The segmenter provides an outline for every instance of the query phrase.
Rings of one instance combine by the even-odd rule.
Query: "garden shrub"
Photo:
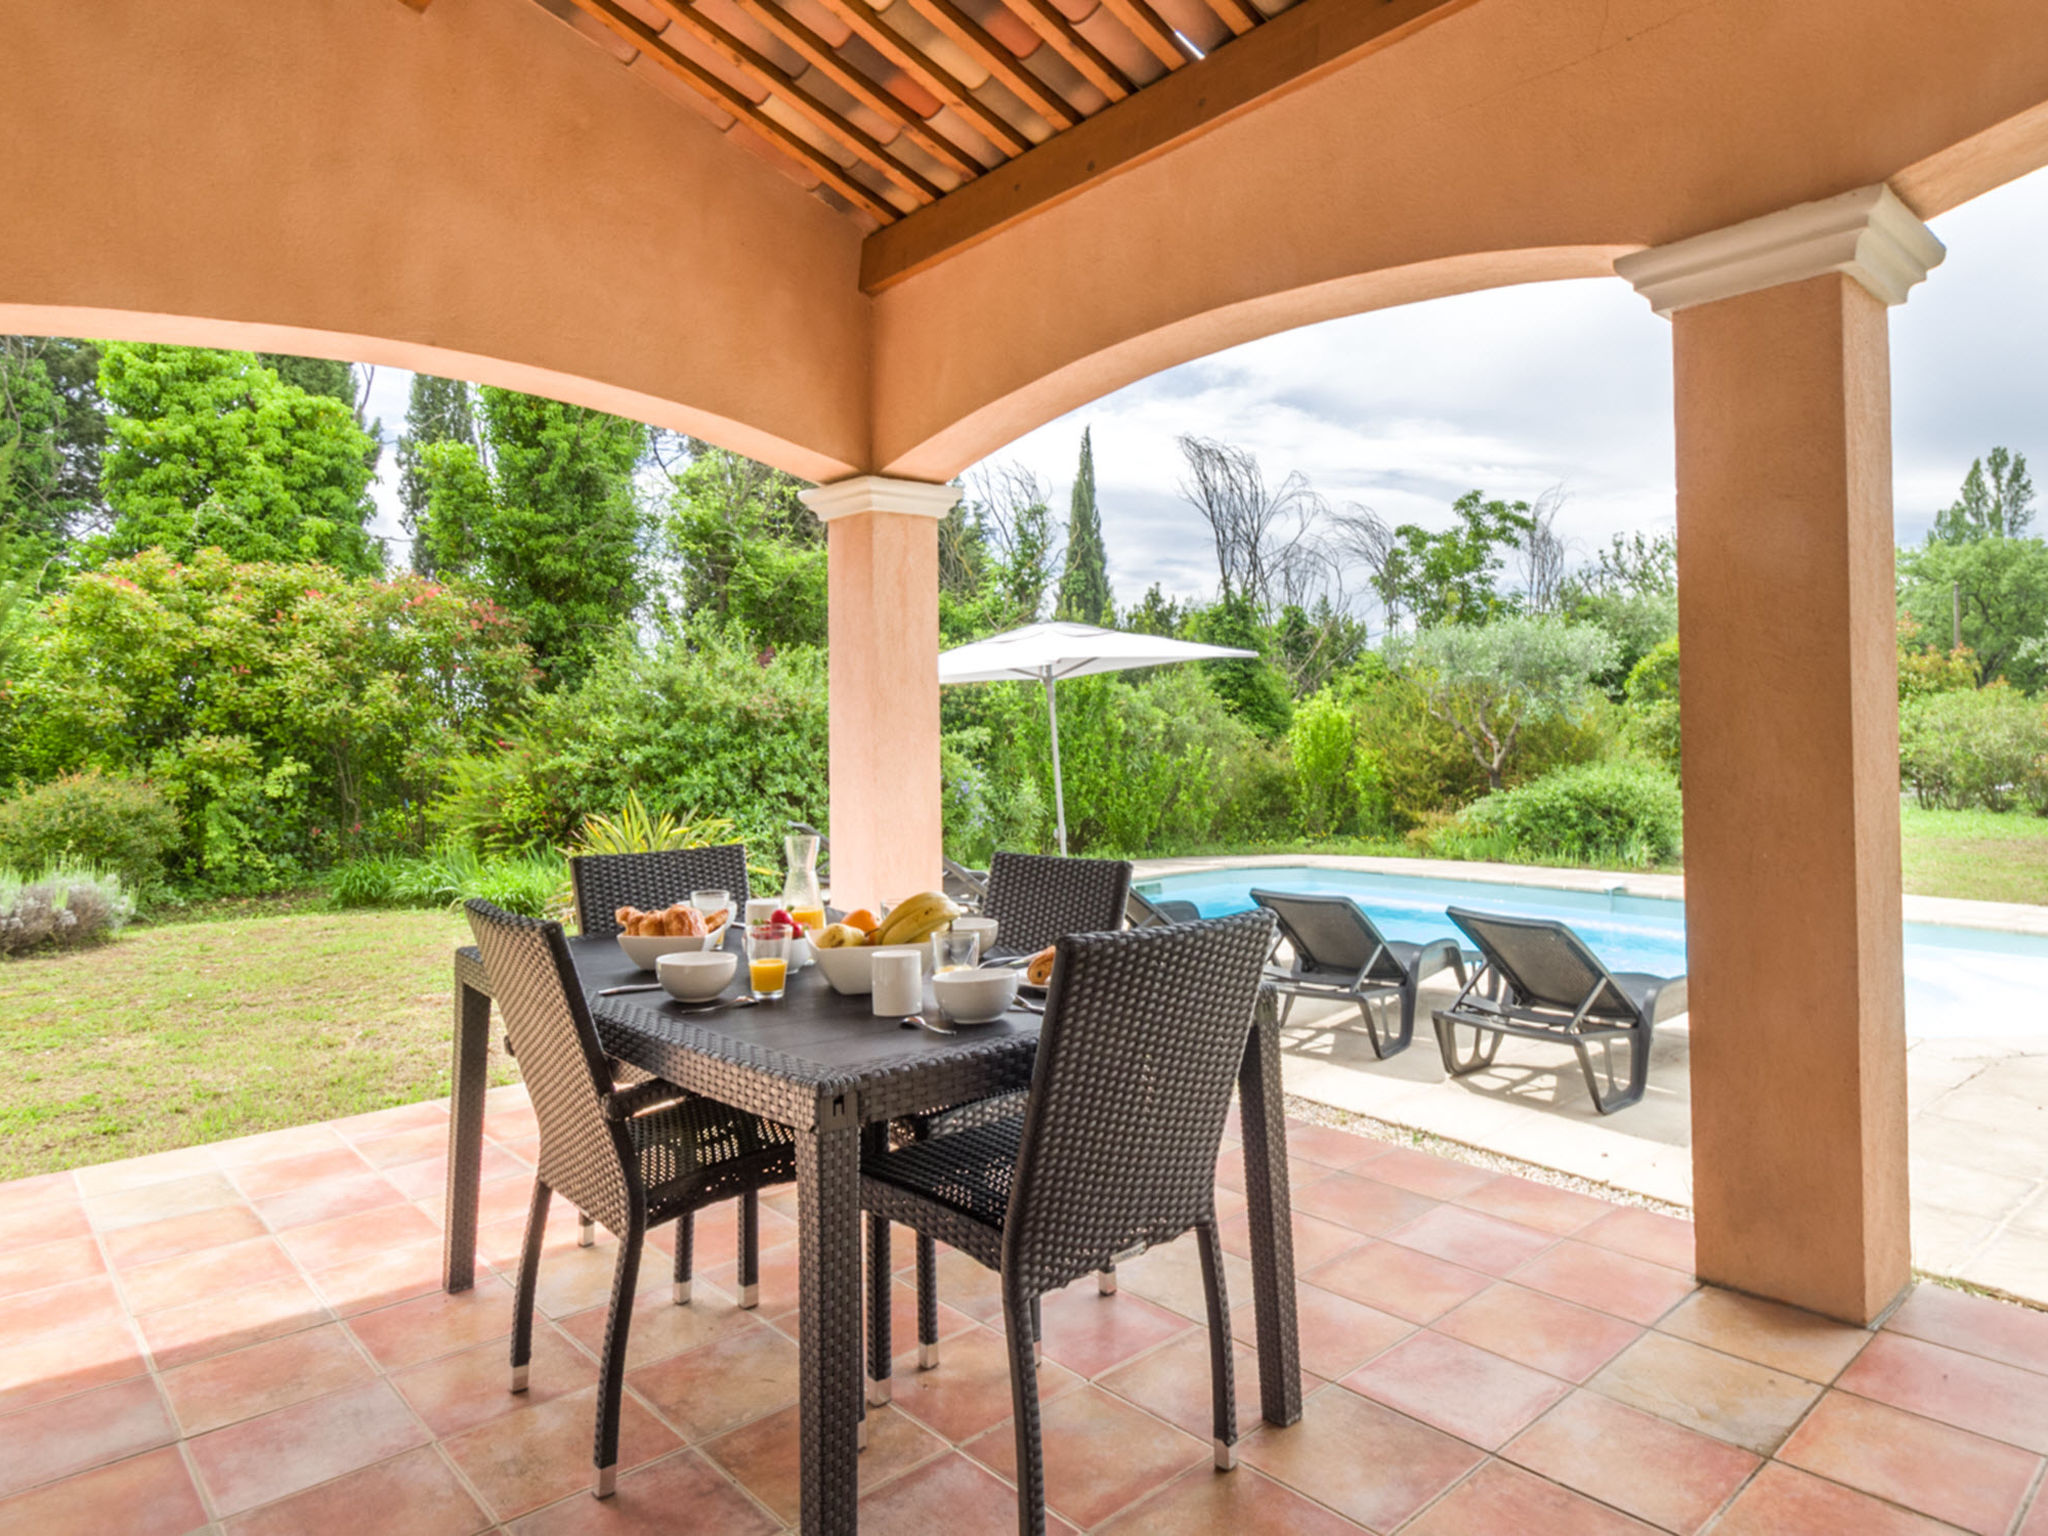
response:
[[[448,907],[479,897],[511,912],[528,917],[565,919],[566,862],[561,854],[547,850],[518,853],[485,854],[452,842],[419,856],[388,855],[359,858],[338,864],[328,874],[329,901],[339,908],[411,907],[424,908]]]
[[[26,880],[11,870],[0,868],[0,955],[14,955],[42,947],[75,948],[112,938],[133,912],[133,902],[117,875],[81,868],[59,866]]]
[[[1353,791],[1348,776],[1354,754],[1354,734],[1349,714],[1325,689],[1297,708],[1286,739],[1293,771],[1296,815],[1301,831],[1309,837],[1328,837],[1352,820]]]
[[[178,814],[150,781],[86,770],[31,788],[0,805],[0,866],[21,869],[88,866],[116,876],[127,891],[146,895],[163,885],[166,857],[179,845],[181,830]]]
[[[1639,868],[1676,859],[1682,841],[1682,800],[1676,780],[1661,766],[1623,759],[1566,768],[1512,789],[1496,792],[1468,807],[1460,819],[1464,833],[1503,838],[1521,857],[1613,867]]]
[[[1674,636],[1645,654],[1629,673],[1625,691],[1628,710],[1628,738],[1638,749],[1677,774],[1681,772],[1681,750],[1678,641]]]
[[[1923,808],[2005,811],[2023,807],[2048,815],[2048,711],[2040,700],[2028,698],[2001,681],[1979,690],[1937,692],[1910,699],[1901,712],[1901,774]]]

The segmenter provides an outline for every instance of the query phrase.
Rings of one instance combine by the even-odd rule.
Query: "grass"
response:
[[[1911,894],[2048,905],[2048,818],[2024,813],[1996,813],[1980,811],[1927,811],[1908,805],[1902,812],[1904,890]]]
[[[458,913],[416,910],[362,913],[298,912],[134,928],[113,944],[81,952],[24,958],[0,965],[0,1180],[208,1142],[444,1095],[449,1091],[451,951],[468,933]],[[517,1073],[493,1043],[492,1082],[511,1081]]]

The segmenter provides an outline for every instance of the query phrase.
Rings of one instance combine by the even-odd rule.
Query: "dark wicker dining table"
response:
[[[781,1001],[708,1013],[690,1013],[657,991],[602,997],[601,989],[653,980],[633,967],[612,938],[572,938],[569,947],[605,1047],[612,1056],[685,1088],[788,1126],[796,1132],[798,1227],[802,1531],[833,1535],[857,1531],[857,1440],[863,1400],[860,1161],[863,1138],[895,1118],[1028,1088],[1037,1046],[1038,1016],[1016,1011],[999,1022],[940,1035],[872,1016],[869,998],[834,993],[815,966],[797,973]],[[1263,993],[1238,1078],[1263,1418],[1276,1425],[1294,1424],[1302,1413],[1277,1007],[1271,990]],[[444,1282],[450,1292],[472,1287],[491,1010],[488,980],[475,947],[455,951],[455,1019]],[[728,995],[744,986],[745,963]]]

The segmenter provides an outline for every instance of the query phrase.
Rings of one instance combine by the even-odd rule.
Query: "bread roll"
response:
[[[1049,984],[1052,974],[1056,957],[1056,947],[1049,946],[1031,958],[1026,970],[1026,981],[1035,986],[1045,986]]]

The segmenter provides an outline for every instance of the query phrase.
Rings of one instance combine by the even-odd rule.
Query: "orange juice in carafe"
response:
[[[785,837],[787,871],[782,906],[792,919],[804,929],[807,935],[816,933],[825,926],[824,900],[817,872],[819,838],[811,833]]]

